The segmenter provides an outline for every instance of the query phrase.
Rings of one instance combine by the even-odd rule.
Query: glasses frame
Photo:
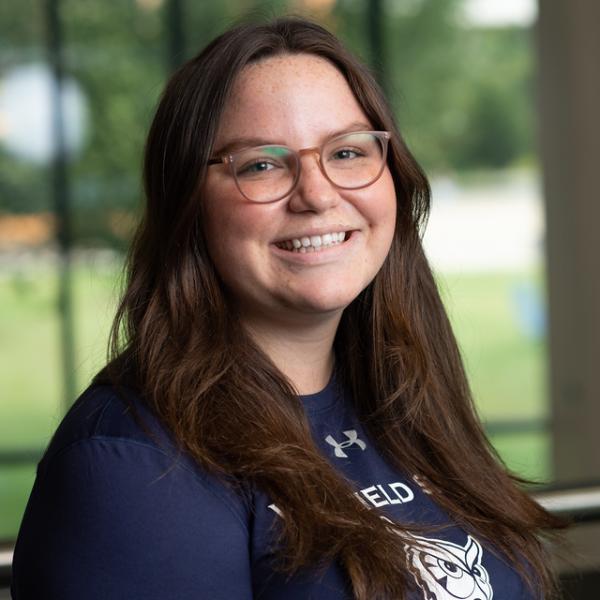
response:
[[[278,201],[290,195],[296,188],[300,178],[302,167],[300,157],[310,154],[315,154],[321,173],[335,188],[353,190],[362,189],[371,185],[379,179],[386,165],[389,141],[392,135],[387,131],[349,131],[326,140],[322,145],[295,150],[284,145],[276,144],[270,144],[253,147],[244,148],[232,153],[227,153],[208,159],[207,165],[223,164],[228,167],[239,191],[243,197],[252,202],[262,204],[266,204]],[[249,198],[242,190],[236,174],[234,166],[236,158],[240,153],[252,148],[261,149],[271,147],[286,148],[294,158],[296,165],[294,181],[286,193],[265,201]],[[378,174],[369,182],[359,186],[342,186],[333,181],[328,175],[323,165],[322,160],[323,149],[329,144],[349,135],[354,134],[370,134],[378,138],[382,146],[382,162]]]

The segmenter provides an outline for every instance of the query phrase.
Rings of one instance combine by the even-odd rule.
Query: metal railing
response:
[[[532,495],[538,502],[551,513],[564,518],[576,524],[595,522],[600,521],[600,484],[592,484],[587,486],[575,488],[552,489]]]

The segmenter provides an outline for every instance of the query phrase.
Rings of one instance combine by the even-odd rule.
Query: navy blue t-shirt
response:
[[[135,421],[125,402],[110,386],[92,386],[78,399],[61,423],[40,464],[16,544],[13,565],[12,595],[14,600],[204,600],[248,600],[252,598],[267,600],[352,600],[349,583],[342,569],[335,563],[324,574],[306,570],[289,579],[273,570],[273,523],[280,518],[279,510],[260,490],[241,494],[201,469],[188,455],[177,455],[168,433],[131,391],[127,393],[153,435],[148,435]],[[459,529],[431,498],[422,482],[395,471],[379,454],[333,380],[321,393],[302,397],[317,445],[332,464],[356,485],[356,494],[365,504],[393,521],[441,525],[432,535],[420,536],[407,556],[418,589],[410,599],[463,600],[530,600],[534,597],[513,568],[482,540]]]

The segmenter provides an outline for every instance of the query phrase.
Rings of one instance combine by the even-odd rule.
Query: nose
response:
[[[326,177],[320,167],[318,152],[316,150],[309,153],[307,152],[302,155],[300,159],[300,171],[298,183],[288,202],[289,209],[296,212],[312,211],[313,212],[322,212],[336,205],[339,200],[339,194],[337,189]]]

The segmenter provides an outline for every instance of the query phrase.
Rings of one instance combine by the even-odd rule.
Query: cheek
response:
[[[387,169],[382,176],[377,187],[374,191],[373,195],[369,200],[369,206],[365,209],[369,211],[369,219],[377,233],[378,240],[382,247],[385,247],[386,254],[389,249],[394,235],[396,223],[397,203],[395,189],[391,175]]]
[[[246,204],[235,198],[212,196],[206,203],[203,213],[204,233],[209,253],[218,272],[224,281],[228,281],[232,275],[236,276],[258,260],[263,248],[267,246],[269,217],[264,206]]]
[[[216,269],[222,279],[227,280],[227,275],[232,264],[235,264],[233,253],[236,247],[232,242],[236,236],[236,225],[235,212],[229,209],[227,198],[215,193],[208,185],[203,192],[203,231],[209,253]]]
[[[229,287],[238,279],[240,272],[244,270],[244,258],[247,254],[241,238],[243,231],[240,231],[239,223],[232,215],[215,214],[210,216],[207,220],[205,232],[209,254],[216,270],[223,282]]]
[[[371,267],[376,273],[380,270],[385,262],[392,246],[396,230],[396,225],[397,205],[394,186],[391,184],[382,187],[382,191],[372,198],[371,213],[371,218],[373,237],[373,251],[370,256],[371,260]]]

